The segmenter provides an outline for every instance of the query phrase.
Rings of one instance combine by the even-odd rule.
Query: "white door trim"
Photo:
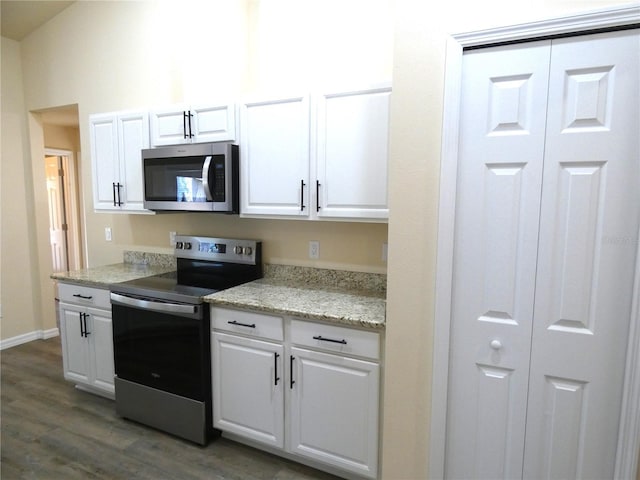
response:
[[[640,23],[640,2],[631,5],[524,24],[481,31],[454,34],[447,40],[442,145],[437,258],[431,421],[430,430],[429,478],[436,479],[444,477],[450,332],[450,321],[452,294],[455,212],[462,60],[463,48],[506,42],[534,39],[542,37],[576,33]],[[615,473],[615,478],[635,478],[640,445],[640,242],[637,247],[637,262],[632,315],[630,326],[621,419]]]

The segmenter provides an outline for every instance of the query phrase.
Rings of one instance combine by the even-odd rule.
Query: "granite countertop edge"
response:
[[[204,301],[213,305],[261,312],[340,325],[360,327],[377,330],[384,329],[386,320],[385,276],[377,274],[364,274],[357,272],[347,272],[299,267],[265,265],[265,278],[260,279],[203,297]],[[175,261],[163,255],[152,257],[134,255],[125,257],[125,262],[51,274],[50,279],[90,287],[108,289],[113,284],[153,275],[175,271]]]
[[[340,325],[362,327],[375,330],[381,330],[385,328],[386,301],[383,294],[379,292],[364,291],[356,289],[337,289],[322,285],[300,285],[293,281],[289,282],[280,280],[275,281],[267,277],[206,296],[203,301],[216,306],[250,310]]]
[[[113,284],[153,275],[167,273],[176,270],[176,261],[174,255],[134,251],[124,251],[123,256],[123,262],[119,263],[62,272],[51,273],[50,278],[59,281],[98,288],[107,289]]]
[[[93,287],[107,289],[113,284],[153,275],[165,273],[175,270],[175,267],[152,265],[145,265],[120,263],[65,272],[59,272],[51,274],[50,278],[55,280],[73,284]]]

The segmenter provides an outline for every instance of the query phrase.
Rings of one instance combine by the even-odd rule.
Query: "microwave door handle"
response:
[[[213,196],[210,187],[209,180],[209,176],[211,163],[213,156],[207,156],[204,161],[202,173],[203,186],[206,197],[208,201],[213,201]]]
[[[122,304],[147,310],[169,313],[173,313],[194,314],[196,311],[196,306],[192,305],[178,304],[138,299],[115,293],[111,293],[110,296],[111,300],[116,302]]]

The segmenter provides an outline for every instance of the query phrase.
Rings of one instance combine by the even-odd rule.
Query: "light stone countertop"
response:
[[[158,274],[165,273],[175,270],[175,268],[162,267],[154,265],[146,265],[136,264],[121,263],[89,268],[66,272],[54,273],[49,277],[59,281],[100,288],[108,288],[112,284]]]
[[[264,266],[264,278],[203,297],[205,302],[215,305],[263,312],[331,323],[375,329],[384,329],[386,316],[386,275],[268,264]],[[112,284],[158,274],[175,271],[175,259],[169,255],[146,254],[139,252],[126,252],[122,263],[51,274],[51,278],[59,281],[100,288],[108,288]]]
[[[124,253],[124,262],[120,263],[71,271],[50,274],[50,278],[60,281],[99,288],[108,288],[112,284],[163,273],[175,271],[175,259],[172,255],[160,254],[151,254],[140,252],[132,252],[128,251]]]
[[[385,329],[386,307],[385,293],[386,275],[373,274],[270,265],[265,265],[265,278],[215,293],[203,298],[207,302],[217,306],[245,309],[350,326],[355,326],[373,329]]]

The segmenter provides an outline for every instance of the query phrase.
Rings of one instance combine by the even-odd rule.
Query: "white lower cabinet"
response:
[[[284,415],[282,361],[283,349],[281,345],[214,331],[212,339],[213,390],[214,394],[213,407],[214,428],[244,436],[256,441],[280,448],[284,448]]]
[[[86,389],[110,398],[114,397],[114,368],[112,322],[108,290],[85,287],[68,284],[59,284],[58,290],[60,301],[59,309],[64,378]]]
[[[380,334],[373,332],[257,313],[212,307],[212,329],[213,422],[215,428],[272,448],[269,450],[320,468],[324,466],[334,473],[344,472],[358,477],[377,478],[379,436]]]
[[[297,454],[369,477],[377,477],[378,428],[379,365],[373,362],[359,360],[341,356],[292,347],[290,351],[292,385],[290,389],[291,396],[289,430],[290,450]]]

